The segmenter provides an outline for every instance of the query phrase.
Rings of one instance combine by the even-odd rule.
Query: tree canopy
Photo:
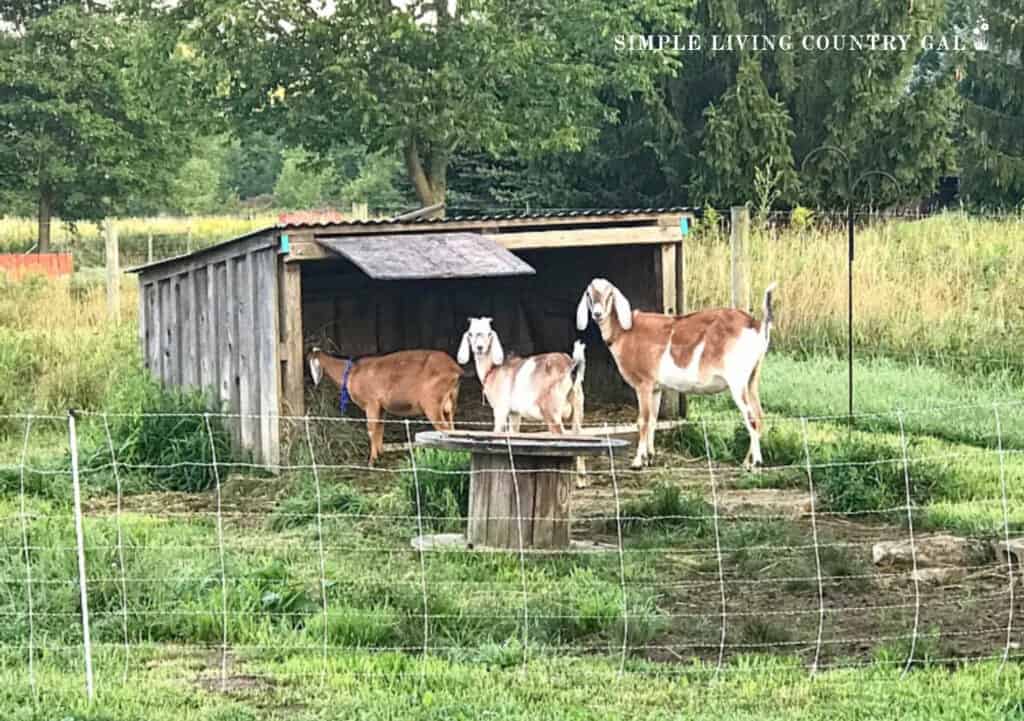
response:
[[[50,218],[55,214],[68,221],[102,218],[127,206],[131,199],[160,194],[187,158],[196,124],[189,108],[197,94],[189,67],[191,61],[164,24],[139,16],[68,3],[28,21],[24,28],[4,35],[0,50],[0,189],[34,199],[38,206],[40,251],[48,245]],[[43,10],[41,3],[29,3],[34,9]]]
[[[198,42],[217,63],[230,112],[246,124],[279,130],[286,141],[322,157],[345,142],[357,140],[373,151],[392,149],[400,152],[409,179],[423,205],[444,199],[452,157],[459,152],[482,152],[527,158],[551,152],[583,150],[617,114],[606,93],[653,94],[659,73],[670,71],[676,60],[664,55],[615,53],[610,36],[666,14],[677,22],[686,4],[622,3],[591,0],[471,0],[455,2],[411,2],[400,6],[385,0],[351,0],[323,9],[302,0],[205,0],[192,8],[199,23]]]

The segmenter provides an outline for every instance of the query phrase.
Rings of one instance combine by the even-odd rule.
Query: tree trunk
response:
[[[39,194],[38,219],[37,253],[48,253],[50,249],[52,206],[52,199],[48,190],[42,187]]]
[[[422,150],[415,140],[408,140],[404,147],[405,162],[408,176],[423,207],[427,207],[444,201],[447,189],[446,174],[449,155],[435,152],[425,158]],[[433,217],[443,218],[445,214],[444,208],[434,213]]]

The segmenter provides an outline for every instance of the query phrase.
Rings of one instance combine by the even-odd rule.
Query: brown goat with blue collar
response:
[[[437,431],[454,431],[454,418],[462,370],[446,352],[429,350],[406,350],[378,356],[363,357],[357,360],[338,358],[314,347],[306,357],[314,383],[318,386],[324,373],[340,388],[342,408],[348,398],[365,412],[370,443],[369,465],[373,465],[379,456],[383,443],[383,416],[385,412],[398,417],[427,417]]]

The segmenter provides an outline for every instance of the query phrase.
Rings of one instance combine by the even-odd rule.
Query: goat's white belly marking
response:
[[[722,392],[727,386],[725,379],[717,374],[713,374],[706,378],[701,378],[700,365],[704,350],[704,344],[702,340],[695,348],[688,365],[684,367],[678,366],[671,355],[671,346],[667,346],[661,357],[658,368],[657,381],[659,385],[685,393],[702,395]]]
[[[510,402],[510,411],[534,420],[541,420],[541,414],[536,402],[536,397],[530,382],[537,362],[532,358],[528,358],[519,368],[513,378]]]

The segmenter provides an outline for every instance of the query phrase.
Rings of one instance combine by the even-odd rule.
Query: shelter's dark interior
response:
[[[302,265],[302,319],[306,346],[317,344],[338,355],[356,357],[416,348],[445,350],[454,357],[470,316],[490,316],[506,351],[524,355],[554,351],[571,352],[573,341],[580,337],[587,345],[586,398],[603,401],[631,401],[636,397],[621,378],[593,322],[583,334],[575,330],[575,311],[582,293],[593,277],[606,277],[620,288],[636,309],[661,311],[660,245],[634,245],[516,251],[517,255],[536,269],[536,274],[527,276],[449,280],[374,281],[346,259],[313,261]],[[471,364],[467,368],[459,404],[479,403],[479,385]]]

